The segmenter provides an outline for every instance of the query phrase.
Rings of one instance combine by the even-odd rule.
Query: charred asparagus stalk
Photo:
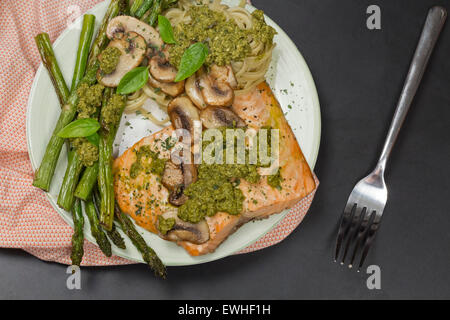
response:
[[[101,199],[100,206],[100,221],[103,227],[109,231],[111,231],[114,218],[114,207],[115,203],[114,196],[114,186],[112,168],[112,161],[113,145],[123,111],[125,107],[125,97],[117,94],[114,94],[107,103],[106,107],[102,108],[100,119],[101,127],[100,132],[99,155],[99,166],[98,185]]]
[[[135,15],[137,11],[141,6],[143,4],[144,0],[134,0],[134,1],[130,8],[130,15],[133,16],[137,16]]]
[[[49,75],[57,94],[58,98],[60,102],[61,106],[65,105],[70,93],[58,64],[50,41],[49,35],[46,33],[41,33],[36,36],[35,39],[43,64],[48,71]]]
[[[145,20],[147,20],[145,22],[152,26],[155,26],[157,22],[158,15],[160,15],[162,11],[162,0],[155,0],[153,3],[150,13]]]
[[[88,200],[85,204],[85,211],[90,223],[91,233],[94,238],[95,238],[98,245],[102,252],[108,257],[112,256],[111,246],[110,242],[101,228],[95,208],[94,204],[92,200]]]
[[[75,197],[86,201],[91,195],[94,187],[97,182],[97,180],[99,169],[99,164],[97,160],[91,167],[87,167],[84,171],[82,177],[79,182],[76,188],[75,193]]]
[[[117,204],[115,206],[115,216],[120,225],[122,229],[142,255],[144,260],[157,275],[163,278],[166,278],[166,268],[153,249],[148,246],[142,236],[138,232],[135,228],[133,223],[128,216],[121,211]]]
[[[39,168],[36,173],[34,180],[33,185],[46,191],[48,191],[60,153],[64,139],[57,136],[57,133],[74,119],[76,112],[76,106],[78,102],[78,96],[75,89],[67,99],[59,119],[48,144],[43,159]],[[96,38],[94,42],[89,56],[87,72],[83,79],[79,82],[84,82],[90,85],[94,84],[96,80],[96,75],[99,65],[97,58],[99,54],[106,46],[109,40],[106,34],[107,26],[110,20],[119,14],[124,6],[123,0],[112,0],[108,8]]]
[[[114,224],[113,223],[112,230],[110,231],[106,231],[107,235],[116,246],[122,249],[126,249],[125,241],[124,240],[119,232],[116,228]],[[97,189],[95,189],[93,193],[93,199],[97,214],[99,214],[100,198],[100,196]]]
[[[73,221],[74,225],[74,233],[72,237],[72,248],[71,257],[72,265],[80,266],[84,252],[83,246],[84,242],[84,230],[83,232],[84,224],[84,219],[82,210],[81,201],[77,199],[74,204],[72,212]]]
[[[152,5],[154,0],[144,0],[142,4],[136,11],[134,15],[136,18],[141,19],[144,14],[149,10]]]

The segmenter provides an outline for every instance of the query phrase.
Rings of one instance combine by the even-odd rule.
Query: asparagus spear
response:
[[[91,196],[93,188],[96,185],[99,171],[99,160],[91,166],[86,168],[81,179],[76,188],[75,192],[75,196],[81,199],[86,200]],[[113,93],[113,88],[106,88],[103,95],[102,104],[102,108],[105,108],[107,104]]]
[[[46,149],[45,153],[40,166],[35,175],[33,183],[34,186],[42,189],[45,191],[49,190],[51,181],[53,177],[55,168],[59,157],[64,140],[57,135],[58,132],[72,121],[76,113],[76,106],[78,102],[78,96],[75,89],[70,95],[66,103],[63,107],[59,118]],[[89,67],[84,77],[79,84],[84,83],[91,85],[95,83],[96,79],[96,74],[99,67],[98,60],[93,65]]]
[[[86,70],[87,62],[90,46],[92,41],[95,24],[95,15],[85,14],[83,18],[83,23],[81,32],[80,37],[74,74],[73,75],[71,87],[71,92],[75,89],[77,85],[81,80]]]
[[[74,195],[78,198],[83,200],[87,200],[91,195],[94,187],[97,182],[97,179],[99,171],[99,164],[97,160],[91,167],[87,167],[84,171],[82,177],[79,182],[76,188]]]
[[[121,211],[117,204],[115,207],[115,214],[116,218],[120,225],[122,229],[142,255],[145,262],[154,270],[155,274],[165,279],[166,277],[166,268],[153,249],[148,246],[142,236],[138,233],[129,217]]]
[[[90,223],[91,233],[94,238],[95,238],[98,245],[102,252],[108,257],[112,256],[111,246],[110,242],[101,228],[97,215],[94,204],[92,200],[88,200],[85,204],[85,211]]]
[[[119,11],[118,15],[130,15],[130,13],[129,0],[121,0],[119,3]]]
[[[100,118],[100,122],[102,126],[100,130],[99,155],[99,167],[98,184],[101,197],[100,212],[100,221],[103,227],[107,230],[111,230],[114,218],[114,192],[113,183],[112,162],[113,144],[125,105],[124,97],[122,97],[121,105],[115,106],[119,109],[114,110],[117,115],[112,122],[109,123],[101,114]]]
[[[58,198],[57,202],[60,207],[68,211],[70,211],[73,205],[74,199],[74,192],[79,176],[83,170],[83,166],[76,151],[73,150],[69,152],[69,160],[68,164]],[[77,55],[77,58],[72,82],[71,91],[74,91],[86,71],[86,66],[89,53],[89,50],[93,35],[95,24],[95,16],[91,15],[84,15],[83,26],[81,31]]]
[[[140,8],[144,1],[145,0],[134,0],[134,1],[130,9],[130,14],[131,16],[135,16],[135,14],[139,8]]]
[[[162,0],[155,0],[153,3],[150,14],[147,17],[145,22],[152,26],[155,26],[157,21],[158,15],[160,15],[162,11]]]
[[[153,0],[144,0],[142,4],[139,8],[135,13],[134,16],[139,19],[141,19],[144,14],[149,10],[153,3]]]
[[[64,139],[57,136],[57,133],[64,127],[72,121],[76,112],[76,106],[78,101],[78,97],[75,89],[66,101],[66,105],[64,106],[61,114],[48,145],[39,169],[37,171],[34,180],[33,185],[42,189],[48,191],[60,153]],[[90,85],[94,84],[96,80],[96,75],[99,65],[97,59],[98,54],[103,50],[109,40],[106,35],[107,26],[110,20],[119,14],[120,9],[123,5],[121,0],[112,0],[108,8],[96,38],[94,42],[89,56],[87,72],[82,81]]]
[[[36,36],[36,42],[44,64],[49,72],[50,77],[53,83],[59,99],[64,106],[69,97],[69,91],[63,78],[54,54],[48,35],[44,33]],[[76,66],[74,72],[73,78],[78,80],[72,83],[75,87],[85,72],[88,47],[92,38],[95,17],[90,15],[86,15],[83,22],[83,27],[80,39],[80,43]],[[73,209],[72,213],[74,224],[74,233],[72,239],[72,253],[71,257],[73,265],[79,265],[81,262],[83,254],[83,238],[84,240],[83,229],[84,221],[80,202],[78,202]],[[72,163],[73,152],[70,152],[70,147],[67,142],[69,153],[69,163]],[[82,49],[86,52],[80,52],[80,47],[82,47],[87,45],[87,49]]]
[[[76,182],[83,168],[83,166],[76,151],[77,150],[70,150],[68,157],[68,164],[63,181],[59,194],[57,202],[60,207],[68,211],[71,211],[74,201],[74,188],[76,187]],[[73,180],[75,183],[72,183]]]
[[[89,63],[93,63],[97,58],[100,53],[106,46],[109,40],[106,35],[107,26],[111,19],[112,19],[119,14],[126,14],[128,11],[128,4],[127,0],[112,0],[108,8],[100,27],[97,37],[93,44],[89,58]],[[86,168],[85,172],[82,177],[79,184],[78,179],[81,172],[72,177],[68,177],[68,180],[63,185],[66,189],[74,190],[73,194],[80,199],[87,200],[90,196],[97,179],[98,173],[98,163],[95,163],[93,166]],[[72,171],[81,166],[79,157],[76,154],[75,159],[72,165]],[[63,197],[60,201],[62,205],[69,204],[74,199],[66,198],[68,194],[60,196]],[[76,183],[80,186],[75,187]]]
[[[42,61],[44,65],[48,71],[52,82],[56,91],[59,100],[62,107],[65,104],[69,97],[69,91],[58,64],[50,41],[48,33],[41,33],[36,36],[35,39]]]
[[[92,46],[91,51],[89,56],[88,65],[92,65],[97,59],[97,57],[100,53],[106,46],[109,41],[107,37],[106,32],[107,27],[110,20],[117,16],[120,12],[122,0],[111,0],[110,4],[100,26],[97,36]]]
[[[126,249],[125,241],[124,240],[118,230],[116,228],[114,223],[112,226],[112,230],[110,231],[106,231],[107,235],[116,246],[122,249]],[[100,196],[97,189],[95,189],[93,193],[93,200],[96,210],[97,214],[99,214],[100,198]]]
[[[81,201],[77,199],[75,202],[72,212],[72,214],[74,225],[74,233],[72,237],[72,248],[71,257],[72,265],[80,266],[84,252],[83,248],[84,238],[84,234],[83,230],[84,224],[84,219],[81,205]]]

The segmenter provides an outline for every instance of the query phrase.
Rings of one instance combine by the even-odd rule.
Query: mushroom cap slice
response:
[[[177,210],[173,210],[166,212],[161,216],[165,219],[171,218],[175,219],[175,224],[173,228],[165,235],[159,234],[161,238],[172,241],[188,241],[195,244],[200,244],[204,243],[208,241],[210,237],[210,232],[209,227],[205,219],[195,224],[183,221],[179,217],[178,219]]]
[[[178,97],[171,101],[168,107],[168,113],[172,124],[175,129],[184,129],[189,131],[191,135],[191,142],[193,142],[195,123],[195,121],[200,121],[200,118],[198,110],[193,104],[189,98],[185,96],[181,96],[183,97]]]
[[[187,94],[193,103],[200,109],[205,109],[207,106],[203,98],[203,96],[200,88],[199,81],[196,75],[197,74],[194,74],[186,80],[185,89]]]
[[[152,87],[160,89],[165,93],[173,97],[177,97],[178,96],[184,92],[185,82],[184,80],[179,82],[173,82],[169,83],[161,82],[157,80],[153,77],[151,73],[149,73],[149,83]]]
[[[108,47],[114,47],[120,50],[121,54],[118,64],[114,72],[104,75],[100,69],[97,73],[97,78],[98,82],[107,87],[117,87],[120,81],[125,74],[134,68],[140,65],[145,56],[146,46],[144,38],[135,32],[128,32],[120,39],[114,39],[109,43]]]
[[[171,65],[167,59],[162,57],[159,55],[155,55],[150,59],[149,64],[149,69],[152,75],[156,80],[160,82],[169,83],[174,82],[177,74],[177,69]]]
[[[154,48],[161,49],[164,43],[156,29],[149,25],[133,17],[129,16],[117,16],[110,21],[107,27],[106,33],[108,38],[111,39],[115,38],[117,34],[131,32],[136,32],[144,38],[147,45]]]
[[[203,98],[206,104],[210,106],[229,106],[232,104],[234,97],[234,92],[230,85],[224,82],[220,81],[216,81],[206,74],[204,72],[199,78],[199,84]]]
[[[238,85],[237,81],[232,68],[231,65],[223,66],[219,66],[215,64],[211,66],[209,74],[212,80],[215,81],[227,83],[232,89],[236,89]]]
[[[171,161],[167,161],[165,165],[165,167],[162,178],[162,183],[167,189],[171,191],[175,189],[179,186],[183,184],[184,184],[184,178],[182,169],[180,165],[176,165]]]
[[[201,111],[200,116],[203,126],[209,129],[224,127],[233,127],[242,128],[246,126],[246,123],[233,111],[227,107],[209,107]]]
[[[188,199],[188,198],[184,193],[185,188],[196,181],[197,181],[197,169],[193,162],[193,156],[190,152],[190,163],[182,163],[179,165],[174,164],[172,161],[168,161],[165,166],[162,178],[162,183],[170,192],[169,201],[172,205],[179,206],[183,205]]]

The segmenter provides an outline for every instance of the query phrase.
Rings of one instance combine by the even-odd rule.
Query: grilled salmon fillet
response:
[[[286,120],[280,106],[268,84],[264,82],[247,94],[236,97],[232,107],[235,112],[246,122],[247,126],[256,129],[266,126],[279,130],[280,158],[280,166],[283,179],[280,189],[273,188],[267,182],[267,178],[263,177],[257,184],[251,184],[244,180],[238,185],[245,196],[243,211],[240,215],[232,215],[222,212],[206,219],[210,232],[209,240],[201,245],[185,241],[176,242],[181,246],[192,256],[203,255],[212,252],[230,235],[241,225],[251,220],[265,218],[293,206],[315,189],[315,181],[293,132]],[[158,234],[156,226],[158,216],[171,209],[168,201],[169,191],[162,185],[159,177],[149,172],[142,173],[133,179],[130,175],[130,170],[137,157],[136,153],[143,146],[147,146],[154,151],[160,151],[159,157],[169,159],[171,153],[162,147],[167,138],[172,136],[173,129],[170,125],[159,132],[145,138],[138,142],[114,162],[115,190],[116,198],[121,210],[131,216],[137,224],[151,232]]]

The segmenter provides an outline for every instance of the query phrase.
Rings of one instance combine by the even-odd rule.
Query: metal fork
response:
[[[352,268],[355,259],[360,251],[361,256],[358,268],[360,272],[379,227],[388,196],[388,192],[385,182],[384,175],[387,162],[406,116],[419,85],[437,40],[447,17],[447,12],[443,7],[435,6],[430,9],[405,82],[386,140],[379,160],[373,172],[357,183],[350,195],[343,213],[336,243],[335,256],[334,261],[338,260],[341,248],[343,248],[342,264],[344,264],[347,256],[351,252],[349,267]]]

